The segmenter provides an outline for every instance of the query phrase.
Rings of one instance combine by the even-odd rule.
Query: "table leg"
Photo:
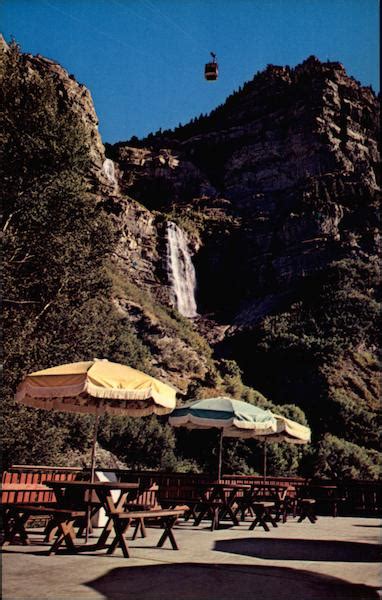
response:
[[[73,524],[76,519],[69,519],[64,521],[60,521],[57,523],[58,531],[58,535],[55,541],[49,550],[47,555],[55,554],[64,541],[68,549],[72,552],[77,552],[77,549],[74,543],[75,533],[73,528]]]
[[[111,517],[109,517],[106,523],[96,544],[97,549],[105,546],[111,532],[112,532],[113,526],[113,522]]]
[[[266,522],[266,518],[271,522],[273,527],[277,527],[277,524],[275,520],[272,516],[270,512],[271,508],[269,508],[262,506],[255,506],[254,508],[256,517],[249,527],[249,530],[253,530],[257,525],[261,525],[265,531],[269,531],[269,528]]]
[[[208,512],[209,508],[207,507],[203,508],[202,507],[198,516],[196,517],[193,525],[196,526],[197,526],[200,524],[204,517]]]
[[[229,516],[234,525],[239,525],[239,522],[230,504],[227,504],[229,505],[223,507],[220,512],[220,515],[219,520],[222,520],[228,512]]]
[[[23,545],[29,545],[29,540],[28,535],[25,529],[25,526],[29,516],[27,513],[20,513],[20,511],[9,509],[5,515],[5,536],[2,545],[9,545],[13,543],[17,535],[18,534]]]
[[[115,518],[113,522],[115,534],[116,534],[114,539],[107,550],[107,554],[113,554],[115,551],[118,545],[121,547],[123,554],[125,558],[129,558],[129,554],[128,545],[124,535],[127,531],[130,525],[131,518],[127,519],[124,524],[121,519]]]
[[[158,543],[157,542],[157,547],[162,547],[168,537],[174,550],[178,550],[179,549],[173,533],[172,529],[177,519],[177,517],[162,518],[162,523],[164,531]]]
[[[137,520],[132,538],[132,540],[135,540],[139,530],[141,531],[141,537],[143,538],[147,537],[146,529],[145,526],[144,522],[144,518],[138,518]]]

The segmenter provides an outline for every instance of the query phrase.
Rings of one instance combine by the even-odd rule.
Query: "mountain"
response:
[[[214,357],[234,359],[242,369],[244,380],[281,404],[293,401],[303,408],[318,432],[331,431],[342,435],[355,415],[362,420],[359,433],[349,439],[361,443],[366,430],[375,425],[378,390],[378,367],[373,319],[377,316],[378,284],[379,110],[379,102],[372,89],[363,87],[337,62],[322,63],[312,56],[294,69],[269,65],[214,111],[172,131],[156,133],[141,141],[134,139],[107,147],[107,152],[119,166],[121,188],[150,209],[177,221],[189,234],[197,276],[198,329],[214,347]],[[316,404],[335,416],[333,425],[324,425]]]
[[[148,146],[136,148],[120,142],[107,150],[120,166],[122,188],[150,209],[169,214],[180,212],[180,220],[185,220],[184,212],[195,211],[202,214],[203,226],[193,225],[204,241],[194,257],[198,273],[198,297],[202,312],[223,313],[222,318],[235,328],[254,324],[273,308],[282,305],[285,294],[291,292],[301,278],[325,266],[329,261],[357,252],[371,255],[376,253],[378,169],[378,101],[371,89],[362,87],[346,73],[339,63],[322,63],[312,57],[294,69],[270,66],[209,115],[167,134],[154,135],[140,143]],[[205,222],[210,222],[209,212],[222,214],[230,224],[226,234],[209,236]]]
[[[178,128],[106,146],[106,153],[100,137],[90,93],[59,65],[40,56],[21,55],[24,67],[43,82],[51,81],[56,103],[81,120],[88,157],[81,179],[111,230],[104,268],[108,278],[106,301],[120,324],[111,336],[106,331],[99,350],[112,359],[135,357],[135,365],[173,383],[188,398],[226,393],[283,411],[303,420],[302,408],[313,430],[316,471],[325,475],[336,473],[375,477],[377,466],[378,374],[376,322],[379,313],[378,224],[379,163],[378,100],[371,88],[365,88],[346,73],[341,63],[322,63],[312,56],[294,69],[270,65],[228,98],[224,104]],[[193,455],[180,433],[177,452],[187,460]],[[293,448],[282,456],[295,457],[283,466],[291,472],[299,465]],[[254,468],[249,455],[239,448],[231,465],[245,457],[247,467]],[[113,433],[103,441],[114,451],[118,444]],[[122,333],[129,331],[129,347],[123,351]],[[275,449],[275,469],[280,468],[281,460]],[[332,453],[341,458],[331,462]]]

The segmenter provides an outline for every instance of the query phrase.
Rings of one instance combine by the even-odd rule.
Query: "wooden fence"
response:
[[[299,477],[277,477],[271,476],[266,478],[266,482],[273,485],[290,485],[297,489],[302,487],[307,488],[313,484],[316,491],[332,485],[337,487],[339,515],[348,515],[357,514],[365,516],[375,516],[381,513],[381,487],[378,481],[362,480],[315,480]],[[210,481],[211,477],[206,474],[174,473],[151,471],[133,471],[121,469],[101,469],[105,473],[113,471],[121,481],[138,481],[143,488],[138,500],[143,503],[154,504],[155,500],[151,486],[178,488],[180,497],[182,488]],[[78,479],[88,479],[90,474],[89,470],[80,468],[25,465],[14,465],[7,471],[3,473],[2,479],[3,483],[12,484],[24,484],[29,487],[39,484],[43,484],[47,479],[60,481]],[[221,481],[229,483],[260,483],[265,480],[261,476],[246,475],[224,475]],[[31,502],[31,491],[7,492],[3,489],[2,496],[2,502]],[[53,493],[49,491],[40,491],[36,488],[33,492],[34,502],[48,502],[53,500]],[[319,512],[328,512],[323,497],[318,495],[317,499]]]

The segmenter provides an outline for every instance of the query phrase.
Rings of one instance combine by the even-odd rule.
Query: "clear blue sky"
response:
[[[348,72],[365,85],[372,85],[375,91],[379,90],[379,59],[378,0],[0,0],[0,21],[3,35],[8,41],[12,35],[21,45],[23,51],[52,58],[61,64],[91,91],[99,118],[102,140],[112,142],[127,139],[133,135],[140,137],[159,128],[171,128],[213,108],[224,101],[227,96],[269,63],[294,66],[312,54],[323,60],[337,60],[343,63]],[[208,61],[210,49],[217,53],[220,70],[218,82],[205,82],[203,76],[204,63]]]

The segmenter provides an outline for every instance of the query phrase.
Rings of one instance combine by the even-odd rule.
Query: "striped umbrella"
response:
[[[104,414],[138,417],[152,414],[163,415],[172,411],[176,405],[176,390],[171,386],[126,365],[111,362],[105,359],[95,359],[91,361],[66,364],[28,374],[17,388],[15,399],[23,404],[37,408],[95,415],[91,465],[91,480],[94,480],[95,451],[99,417]]]
[[[189,429],[219,428],[220,434],[218,472],[218,479],[221,479],[222,447],[223,437],[252,438],[256,435],[276,434],[277,430],[277,421],[270,411],[265,410],[245,402],[225,397],[217,397],[197,401],[175,409],[169,418],[170,425],[177,427],[185,427]]]
[[[267,451],[266,442],[286,442],[292,444],[308,444],[311,440],[311,430],[307,427],[283,416],[274,414],[277,422],[277,430],[275,433],[256,435],[256,439],[263,440],[264,444],[263,449],[263,477],[265,482],[267,469]]]

